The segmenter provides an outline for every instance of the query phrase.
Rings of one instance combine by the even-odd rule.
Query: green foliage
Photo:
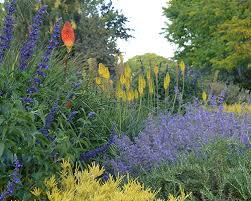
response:
[[[208,90],[209,94],[215,95],[215,96],[219,97],[223,90],[224,92],[224,102],[228,104],[241,103],[249,103],[250,101],[250,91],[248,90],[242,89],[237,85],[231,84],[233,83],[228,84],[221,82],[217,81],[219,82],[212,82],[208,84]]]
[[[18,6],[16,30],[16,36],[20,42],[26,39],[28,31],[30,30],[32,23],[32,18],[38,9],[43,5],[48,5],[47,14],[45,17],[43,29],[41,36],[41,45],[45,39],[46,40],[49,31],[54,25],[57,18],[62,17],[64,21],[68,20],[72,22],[76,27],[75,31],[77,43],[74,48],[77,52],[82,52],[84,61],[85,61],[89,58],[96,58],[98,62],[104,63],[112,67],[114,63],[114,55],[119,51],[116,44],[117,39],[124,39],[126,40],[132,36],[128,33],[132,30],[126,26],[127,19],[124,15],[114,8],[111,2],[103,0],[86,0],[82,1],[78,0],[43,0],[39,2],[27,0],[17,2]]]
[[[170,41],[177,44],[179,48],[176,54],[176,58],[184,58],[187,63],[210,72],[216,69],[220,69],[234,75],[234,81],[241,83],[245,88],[250,88],[250,69],[251,57],[250,53],[251,48],[250,44],[251,32],[250,14],[251,2],[247,1],[224,0],[220,1],[215,0],[211,1],[199,0],[190,0],[186,1],[178,0],[172,0],[168,2],[167,8],[164,9],[164,13],[168,20],[167,27],[165,30],[166,38]]]
[[[250,160],[251,154],[251,150],[243,147],[236,142],[228,141],[218,141],[209,145],[208,145],[197,155],[192,153],[186,158],[181,158],[177,163],[171,164],[163,164],[162,166],[158,167],[149,173],[142,174],[141,180],[148,186],[154,189],[160,189],[160,196],[165,197],[166,196],[165,192],[172,192],[175,196],[178,192],[179,185],[183,186],[188,192],[192,192],[193,195],[191,200],[217,200],[221,201],[232,200],[249,200],[251,196],[251,185],[250,181],[251,171],[251,164]]]
[[[18,191],[14,191],[14,195],[21,200],[29,200],[31,195],[29,191],[32,186],[36,183],[42,185],[44,179],[50,175],[55,174],[59,169],[58,163],[64,158],[68,158],[74,161],[78,160],[81,153],[88,151],[104,143],[110,134],[110,130],[108,126],[96,116],[92,118],[88,118],[88,113],[92,111],[98,113],[103,110],[105,104],[109,104],[109,102],[100,102],[101,97],[96,95],[92,89],[87,78],[79,76],[80,68],[83,59],[81,55],[72,56],[68,58],[67,67],[67,74],[63,73],[66,67],[64,51],[56,51],[49,63],[49,68],[46,72],[47,76],[42,85],[39,85],[39,91],[33,95],[34,103],[26,105],[22,102],[22,98],[27,96],[26,89],[32,85],[31,81],[41,60],[41,56],[44,51],[43,47],[38,47],[32,57],[27,71],[20,72],[19,67],[19,41],[13,41],[11,49],[6,54],[0,69],[0,89],[1,93],[0,100],[0,174],[1,175],[0,188],[1,193],[5,189],[11,173],[13,161],[18,158],[22,165],[21,181],[18,185]],[[55,102],[59,103],[59,109],[49,130],[49,135],[53,140],[48,139],[39,131],[45,124],[46,118]],[[78,112],[73,122],[68,122],[68,115],[74,111]],[[72,104],[71,108],[65,106],[68,101],[71,94],[75,94],[71,100]],[[73,83],[80,83],[80,88],[74,89]],[[91,103],[91,108],[80,101]]]
[[[134,58],[130,58],[126,63],[127,64],[132,68],[135,73],[136,70],[136,72],[140,70],[143,67],[149,67],[153,68],[155,65],[159,65],[161,70],[165,72],[166,68],[168,67],[173,68],[175,67],[175,63],[172,61],[168,59],[153,53],[147,53],[143,55],[139,55],[132,57]]]

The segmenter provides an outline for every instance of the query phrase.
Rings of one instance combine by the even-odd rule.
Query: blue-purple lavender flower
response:
[[[88,116],[88,119],[92,119],[96,114],[95,112],[89,112],[87,116]]]
[[[1,98],[4,94],[4,92],[0,90],[0,96]]]
[[[68,122],[71,123],[78,113],[77,111],[72,111],[69,115],[67,119]]]
[[[249,148],[251,147],[251,142],[248,135],[244,134],[242,136],[241,134],[240,140],[243,145]]]
[[[32,55],[37,44],[39,37],[40,30],[42,23],[44,14],[46,13],[47,9],[48,6],[46,5],[44,6],[38,10],[37,14],[33,17],[33,22],[32,26],[31,31],[29,34],[27,41],[26,41],[21,49],[20,54],[20,65],[19,67],[21,71],[23,71],[27,69],[28,62]]]
[[[89,160],[101,154],[105,153],[114,142],[115,135],[116,135],[114,128],[112,128],[111,136],[110,137],[107,143],[95,149],[81,154],[80,156],[80,160],[83,161],[87,162]]]
[[[15,164],[15,168],[13,172],[9,175],[10,178],[6,188],[6,190],[1,193],[0,194],[0,201],[3,201],[7,199],[5,198],[11,197],[9,196],[13,195],[15,188],[16,184],[20,183],[20,171],[22,166],[18,160],[19,159],[16,159]]]
[[[42,79],[46,78],[46,72],[45,74],[44,70],[48,69],[48,63],[52,54],[53,50],[57,47],[59,43],[60,31],[60,24],[62,19],[60,18],[56,23],[51,37],[46,51],[43,56],[38,68],[36,72],[37,76],[31,79],[32,83],[32,86],[27,89],[27,93],[28,95],[32,95],[37,92],[38,92],[38,90],[37,86],[41,84],[42,83]],[[40,9],[40,13],[39,17],[37,16],[36,20],[40,22],[41,14],[45,12],[47,7],[45,6]],[[23,69],[24,71],[25,67],[24,69],[20,67],[22,71]],[[24,98],[23,98],[23,100],[29,100]]]
[[[44,128],[49,129],[50,129],[51,125],[55,118],[57,112],[59,108],[59,106],[57,102],[55,102],[53,107],[50,111],[48,115],[46,116]]]
[[[34,85],[32,86],[31,87],[27,89],[27,93],[30,95],[31,95],[37,92],[38,90]]]
[[[56,114],[59,109],[59,106],[57,102],[55,102],[53,107],[50,111],[48,115],[46,116],[45,121],[44,127],[43,127],[40,129],[39,130],[45,137],[49,139],[49,129],[50,129],[52,124],[55,119]]]
[[[81,85],[78,81],[77,83],[73,83],[73,89],[79,89]]]
[[[53,32],[48,44],[47,49],[42,58],[41,62],[39,64],[39,70],[48,69],[48,63],[52,54],[53,50],[59,45],[60,32],[61,32],[60,28],[60,24],[62,20],[62,18],[60,18],[56,23],[54,27]]]
[[[12,0],[11,4],[6,6],[7,11],[7,15],[4,20],[4,23],[2,32],[0,36],[0,65],[3,61],[3,60],[6,50],[8,50],[10,48],[10,44],[13,37],[13,30],[14,20],[12,16],[13,14],[16,10],[16,0]]]
[[[188,154],[192,152],[198,153],[201,149],[201,147],[218,139],[226,139],[238,141],[240,140],[246,147],[250,144],[249,140],[251,132],[251,118],[246,115],[241,116],[233,113],[226,113],[222,111],[222,107],[215,105],[215,96],[212,101],[214,110],[207,109],[203,106],[198,105],[198,103],[186,106],[186,112],[184,115],[178,114],[174,115],[168,114],[158,117],[149,119],[146,128],[132,141],[129,137],[125,135],[120,138],[115,137],[115,144],[118,148],[119,154],[116,158],[110,160],[110,164],[112,165],[116,172],[134,171],[139,167],[149,170],[153,167],[165,161],[175,161],[180,154]]]
[[[22,102],[25,104],[29,104],[33,103],[33,99],[29,97],[24,97],[23,99],[22,97]]]

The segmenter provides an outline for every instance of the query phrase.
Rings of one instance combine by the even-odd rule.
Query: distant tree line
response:
[[[208,74],[212,74],[215,70],[220,70],[220,75],[223,80],[231,81],[251,90],[251,1],[247,0],[173,0],[169,0],[163,14],[167,17],[166,29],[164,29],[164,33],[167,40],[178,45],[178,49],[175,55],[176,59],[184,59],[186,63]]]

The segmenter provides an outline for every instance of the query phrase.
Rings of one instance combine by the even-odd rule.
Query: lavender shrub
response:
[[[250,146],[251,122],[250,117],[243,115],[244,116],[239,116],[233,113],[225,113],[222,106],[215,106],[208,108],[194,103],[186,107],[186,113],[183,115],[179,114],[173,115],[168,114],[162,115],[156,119],[152,118],[149,119],[146,128],[132,141],[125,135],[120,138],[116,136],[114,140],[120,154],[109,162],[115,172],[120,172],[124,173],[128,171],[134,173],[140,167],[146,170],[148,170],[164,161],[175,161],[180,154],[187,154],[193,151],[198,153],[198,152],[202,146],[217,139],[229,139],[238,140],[246,145]]]

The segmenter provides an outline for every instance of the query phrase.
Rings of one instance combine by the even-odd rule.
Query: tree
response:
[[[161,68],[161,70],[165,71],[166,69],[166,67],[174,67],[175,65],[176,64],[172,61],[164,57],[158,55],[154,53],[147,53],[143,55],[137,55],[131,58],[126,62],[133,70],[133,71],[137,71],[141,69],[143,67],[149,67],[153,68],[155,65],[159,65]]]
[[[114,62],[114,56],[119,50],[117,47],[116,42],[118,38],[126,40],[132,36],[128,33],[132,30],[126,27],[127,19],[124,15],[113,7],[112,1],[100,0],[43,0],[37,1],[23,0],[21,1],[17,1],[17,8],[18,10],[16,20],[18,21],[16,27],[18,40],[21,42],[26,39],[32,23],[32,18],[37,10],[39,8],[43,5],[49,5],[47,10],[48,14],[45,19],[41,33],[46,33],[40,37],[42,37],[47,40],[49,31],[51,30],[54,25],[57,18],[62,17],[64,21],[69,20],[75,25],[76,38],[77,40],[74,49],[83,54],[85,62],[89,58],[94,58],[99,62],[104,63],[109,66],[112,66]]]
[[[210,73],[217,69],[224,71],[233,76],[235,82],[239,82],[244,86],[251,88],[251,85],[246,86],[246,82],[251,81],[250,73],[247,77],[247,72],[250,72],[251,57],[251,47],[250,43],[251,37],[251,1],[221,0],[222,1],[214,0],[170,0],[166,8],[164,8],[164,13],[168,20],[166,24],[167,26],[164,30],[165,35],[168,40],[177,44],[179,48],[175,55],[176,58],[183,58],[187,63]]]

